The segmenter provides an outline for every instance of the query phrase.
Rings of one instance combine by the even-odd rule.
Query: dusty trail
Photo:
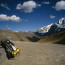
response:
[[[65,65],[65,45],[51,44],[43,44],[32,42],[34,43],[30,42],[24,42],[16,41],[18,42],[14,42],[16,46],[20,48],[20,56],[15,57],[15,60],[11,60],[13,59],[9,60],[5,57],[7,56],[6,55],[3,48],[0,48],[0,65]]]

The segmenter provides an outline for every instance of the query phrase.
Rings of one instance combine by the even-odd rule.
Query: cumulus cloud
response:
[[[46,1],[41,3],[44,4],[48,4],[46,5],[50,4],[49,0],[48,2]]]
[[[60,10],[65,10],[65,1],[58,1],[55,6],[54,8],[59,11]]]
[[[8,16],[4,14],[0,14],[0,21],[10,21],[19,22],[20,21],[20,17],[15,16],[17,15]]]
[[[0,6],[7,9],[7,10],[11,10],[10,9],[7,5],[8,4],[5,4],[1,3]]]
[[[26,13],[29,13],[33,11],[33,9],[37,7],[37,6],[41,6],[41,4],[38,4],[34,1],[29,1],[25,2],[22,4],[19,3],[19,5],[18,3],[16,9],[18,10],[22,10]]]
[[[51,15],[50,14],[50,18],[53,19],[57,16]]]

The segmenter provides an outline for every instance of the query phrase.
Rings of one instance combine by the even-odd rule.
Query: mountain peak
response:
[[[65,18],[61,18],[58,23],[48,25],[41,28],[36,31],[39,33],[45,34],[48,33],[53,33],[51,32],[55,33],[58,32],[62,30],[65,30]]]
[[[59,21],[59,24],[63,24],[61,25],[65,24],[65,16],[63,19],[62,17]]]
[[[49,31],[49,30],[53,24],[51,24],[46,26],[45,26],[37,30],[37,32],[41,33],[45,33]]]

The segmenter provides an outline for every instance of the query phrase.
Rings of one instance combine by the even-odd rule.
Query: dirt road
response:
[[[30,42],[24,42],[16,41],[18,42],[14,42],[17,47],[20,48],[20,56],[15,57],[15,61],[14,59],[8,60],[6,57],[6,55],[3,48],[0,48],[0,65],[65,65],[65,45],[53,44],[46,44],[36,43],[32,42],[34,43]]]

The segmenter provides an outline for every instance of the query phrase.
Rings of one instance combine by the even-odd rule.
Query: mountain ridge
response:
[[[51,24],[43,27],[37,30],[36,33],[42,36],[46,36],[52,34],[63,31],[65,31],[65,18],[61,18],[58,22],[58,23]]]

